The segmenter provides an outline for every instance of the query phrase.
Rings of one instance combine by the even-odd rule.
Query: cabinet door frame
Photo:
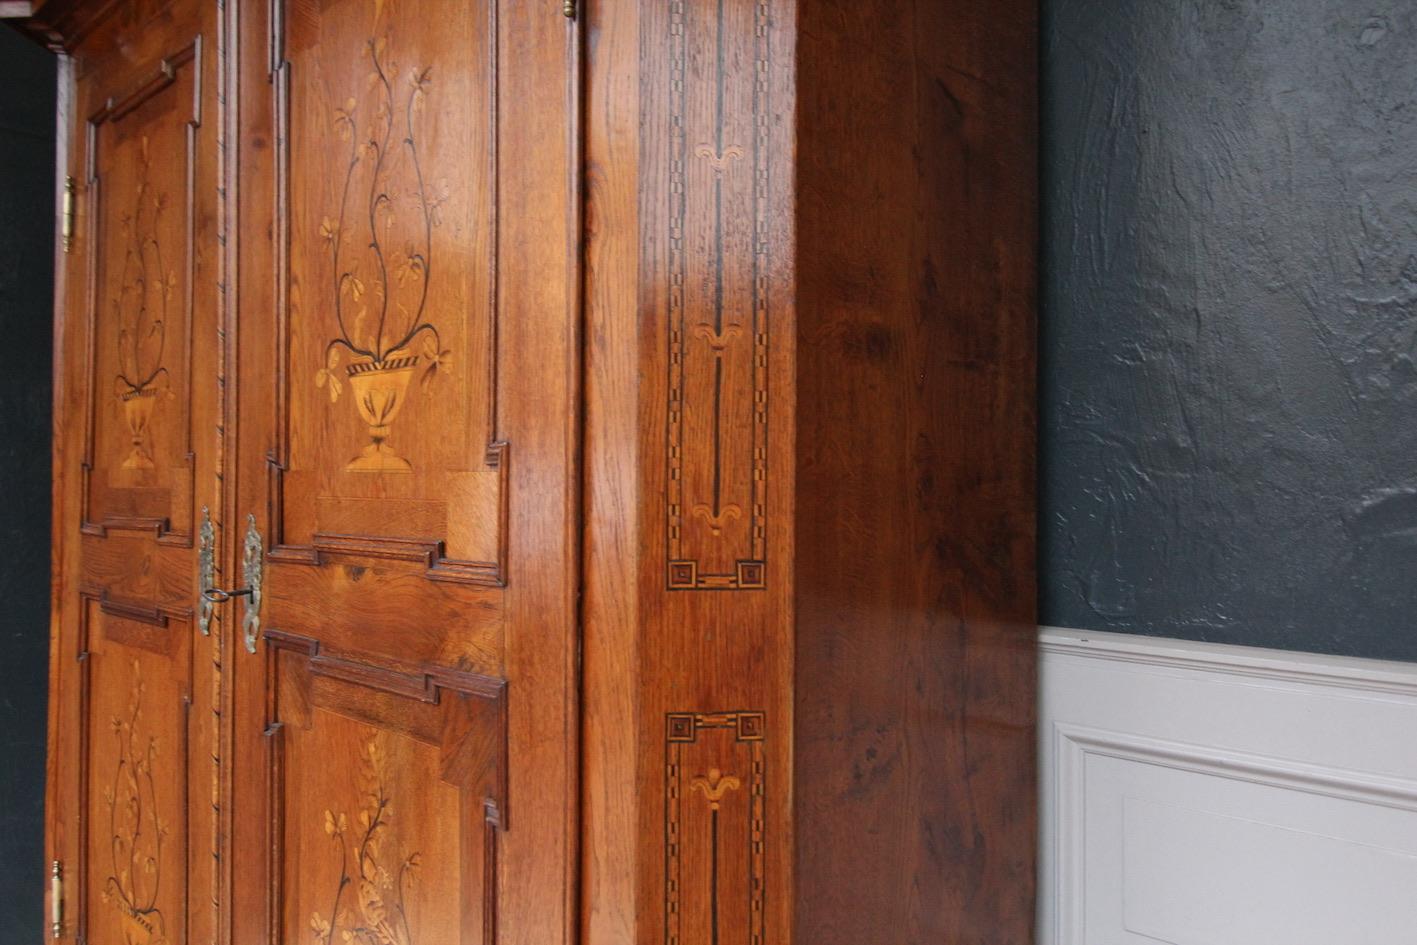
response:
[[[459,668],[424,657],[404,663],[374,657],[349,634],[332,645],[313,632],[290,595],[270,583],[254,654],[236,640],[227,670],[233,731],[230,811],[231,941],[287,941],[294,921],[275,907],[284,862],[293,854],[265,829],[282,802],[287,720],[304,712],[300,689],[320,689],[328,705],[341,699],[335,690],[362,686],[371,707],[364,721],[420,731],[433,707],[454,719],[464,711],[476,733],[496,733],[501,745],[441,735],[445,779],[481,792],[487,842],[467,851],[495,874],[495,890],[481,924],[484,942],[569,943],[576,939],[579,856],[579,652],[577,606],[580,579],[581,283],[580,32],[557,4],[484,0],[495,24],[496,424],[487,459],[503,480],[498,543],[488,568],[444,554],[441,541],[419,545],[408,536],[280,535],[282,455],[277,429],[290,415],[267,376],[285,290],[281,281],[292,242],[314,238],[289,220],[290,144],[280,111],[290,106],[283,28],[272,20],[283,4],[226,4],[224,27],[232,42],[227,94],[234,106],[227,188],[233,218],[228,240],[229,318],[226,339],[232,395],[225,416],[230,494],[222,515],[228,523],[254,518],[272,583],[302,567],[399,580],[468,603],[468,614],[491,613],[499,642],[486,661]],[[312,384],[318,365],[304,365],[287,383]],[[477,759],[471,772],[458,769],[458,744]]]
[[[45,841],[50,877],[45,892],[45,938],[62,942],[154,934],[175,941],[215,938],[219,923],[221,634],[203,633],[197,600],[202,509],[219,503],[222,461],[218,447],[220,354],[212,342],[224,316],[218,285],[221,162],[217,11],[202,0],[126,5],[39,3],[38,19],[24,23],[59,53],[57,117],[51,612]]]

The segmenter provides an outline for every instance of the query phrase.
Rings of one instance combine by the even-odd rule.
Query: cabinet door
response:
[[[575,657],[577,384],[576,29],[557,3],[424,0],[278,0],[232,6],[239,49],[240,157],[236,167],[239,315],[228,338],[236,360],[237,409],[226,421],[238,444],[233,521],[249,522],[262,585],[235,658],[234,941],[330,944],[564,942],[570,934],[575,828]]]
[[[59,269],[54,513],[55,561],[48,825],[62,915],[54,936],[103,945],[210,941],[215,920],[218,756],[215,675],[219,643],[196,603],[203,511],[217,493],[218,388],[215,339],[220,309],[215,269],[219,209],[214,12],[209,3],[137,2],[96,12],[73,35],[83,36],[61,67],[63,163],[75,217]]]

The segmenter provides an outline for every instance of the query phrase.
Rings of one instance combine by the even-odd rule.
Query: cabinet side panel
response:
[[[868,942],[1026,943],[1032,936],[1035,845],[1035,559],[1036,5],[1028,0],[914,2],[802,0],[798,43],[797,368],[794,798],[796,940],[817,945]]]
[[[585,874],[582,919],[587,941],[680,945],[787,945],[789,928],[791,691],[793,250],[791,217],[794,4],[788,0],[645,0],[592,6],[587,37],[587,222],[585,720]]]
[[[786,945],[791,939],[786,889],[790,888],[792,491],[791,487],[793,298],[791,209],[794,177],[792,148],[794,4],[785,0],[679,0],[640,3],[640,151],[639,442],[640,628],[639,809],[641,942],[669,945]]]

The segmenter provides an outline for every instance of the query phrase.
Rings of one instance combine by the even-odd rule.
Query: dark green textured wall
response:
[[[1402,0],[1046,0],[1043,62],[1044,232],[1041,357],[1041,614],[1055,625],[1417,661],[1417,227],[1417,4]]]
[[[0,518],[0,893],[0,943],[40,942],[43,934],[42,896],[45,880],[43,856],[43,806],[49,606],[49,522],[54,188],[55,58],[6,27],[0,26],[0,336],[4,341],[0,379],[0,491],[5,511]]]

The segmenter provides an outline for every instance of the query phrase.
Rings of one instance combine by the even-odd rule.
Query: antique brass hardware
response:
[[[50,878],[51,908],[51,936],[55,939],[61,938],[63,931],[63,889],[62,862],[56,859],[52,863]]]
[[[577,12],[577,4],[576,0],[564,0],[563,5],[563,15],[568,18],[575,19]]]
[[[76,182],[72,176],[66,176],[64,186],[62,202],[61,227],[61,236],[62,248],[65,253],[71,252],[73,240],[73,231],[75,207]]]
[[[255,653],[262,596],[264,549],[262,537],[257,529],[255,516],[251,513],[248,517],[248,528],[245,539],[243,553],[243,579],[249,592],[246,596],[243,623],[243,630],[246,648],[249,653]]]
[[[208,598],[208,590],[212,588],[215,576],[214,553],[214,527],[211,520],[208,507],[203,506],[203,518],[199,534],[199,586],[201,590],[199,606],[198,626],[202,635],[209,635],[211,622],[217,601]]]
[[[259,613],[261,605],[264,551],[262,537],[257,529],[254,515],[248,515],[248,529],[244,540],[242,574],[244,586],[234,589],[224,589],[211,586],[214,573],[214,563],[211,558],[212,552],[208,543],[212,537],[209,519],[204,519],[199,560],[201,571],[201,616],[198,621],[203,633],[208,632],[211,613],[215,606],[238,597],[245,598],[243,622],[244,643],[248,652],[255,653],[259,626]]]

